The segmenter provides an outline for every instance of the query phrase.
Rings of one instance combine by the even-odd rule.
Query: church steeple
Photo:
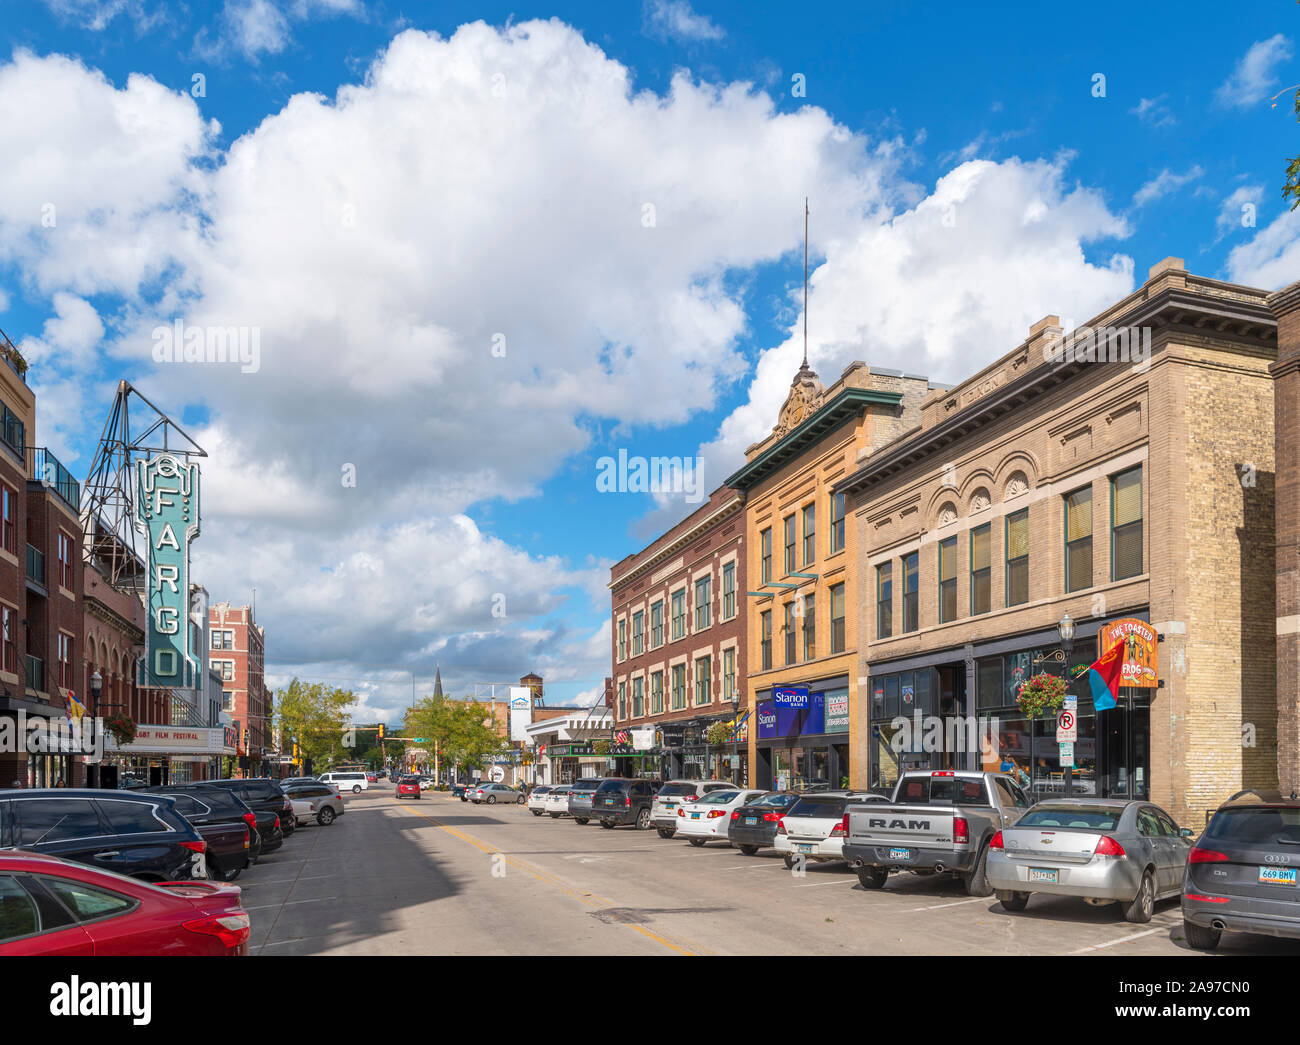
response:
[[[436,665],[435,680],[433,695],[435,698],[444,696],[440,673],[440,667]]]

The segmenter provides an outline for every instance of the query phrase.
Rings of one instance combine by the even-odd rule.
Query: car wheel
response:
[[[987,843],[981,849],[975,867],[965,880],[966,891],[969,896],[976,897],[990,896],[993,891],[987,880],[986,869],[988,850]]]
[[[537,817],[543,816],[543,811],[539,810],[531,810],[532,814]]]
[[[354,794],[359,794],[362,789],[360,785],[354,785],[352,789]]]
[[[552,812],[548,814],[551,818],[558,819],[561,815],[560,813]]]
[[[675,833],[675,828],[670,828],[660,827],[657,829],[660,837],[666,839],[671,839]]]
[[[223,872],[218,869],[214,866],[210,866],[210,871],[211,877],[219,881],[226,882],[234,882],[239,876],[242,869],[238,868]]]
[[[590,818],[584,817],[581,818],[575,817],[575,822],[580,825],[584,825],[589,824]]]
[[[521,795],[516,801],[516,804],[525,804],[526,800],[526,797]]]
[[[858,881],[864,889],[882,889],[886,884],[889,872],[886,868],[878,867],[862,867],[857,870]]]
[[[336,815],[333,809],[329,807],[325,807],[317,812],[317,820],[320,825],[325,826],[332,824]]]
[[[738,847],[744,855],[751,856],[755,855],[759,851],[759,846],[750,844],[743,844]]]
[[[1124,907],[1124,917],[1127,922],[1142,924],[1149,922],[1153,916],[1155,899],[1154,883],[1150,870],[1143,873],[1142,881],[1135,899]]]
[[[690,844],[694,847],[702,847],[705,843],[706,839],[696,838],[692,838],[688,840]]]
[[[614,823],[611,821],[602,819],[600,822],[602,828],[607,829],[611,829],[614,827]]]
[[[635,825],[638,830],[644,830],[649,828],[652,824],[650,808],[642,808],[638,813]]]
[[[492,805],[496,804],[496,800],[495,795],[489,795],[487,799],[487,804]]]
[[[787,854],[784,857],[784,864],[787,869],[793,869],[795,863],[793,855]]]
[[[1026,907],[1030,897],[1029,892],[1020,892],[999,890],[996,894],[1000,904],[1005,910],[1013,912],[1023,911]]]
[[[1196,925],[1184,919],[1183,923],[1185,939],[1191,948],[1199,950],[1211,951],[1216,949],[1221,939],[1221,930]]]

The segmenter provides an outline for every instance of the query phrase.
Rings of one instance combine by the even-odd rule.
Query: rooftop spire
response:
[[[436,666],[434,687],[433,694],[434,697],[441,697],[444,695],[442,685],[440,673],[440,667]]]
[[[808,298],[808,227],[809,213],[808,200],[806,196],[805,201],[805,247],[804,270],[804,334],[803,338],[804,344],[802,370],[808,370],[807,345]]]

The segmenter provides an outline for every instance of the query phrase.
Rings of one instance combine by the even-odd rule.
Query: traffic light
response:
[[[383,741],[385,732],[385,726],[381,723],[378,728],[378,738]]]

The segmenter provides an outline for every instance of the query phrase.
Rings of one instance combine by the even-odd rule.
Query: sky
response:
[[[1078,326],[1142,283],[1150,266],[1173,254],[1198,274],[1276,289],[1300,277],[1300,221],[1280,192],[1299,134],[1288,90],[1300,80],[1300,8],[1292,3],[1145,5],[980,5],[709,3],[392,3],[385,0],[7,0],[0,12],[0,326],[28,358],[38,416],[29,444],[47,447],[84,480],[119,379],[129,379],[203,445],[203,532],[193,546],[194,574],[215,601],[256,602],[273,687],[297,675],[354,689],[360,721],[393,720],[439,669],[448,693],[481,695],[536,670],[551,702],[592,702],[610,671],[609,568],[686,514],[743,462],[744,448],[770,432],[802,354],[804,199],[809,209],[808,359],[828,385],[854,359],[952,384],[1014,348],[1045,314]],[[649,493],[601,480],[619,454],[686,461],[683,489]],[[162,330],[238,330],[246,338],[242,361],[171,360]]]

